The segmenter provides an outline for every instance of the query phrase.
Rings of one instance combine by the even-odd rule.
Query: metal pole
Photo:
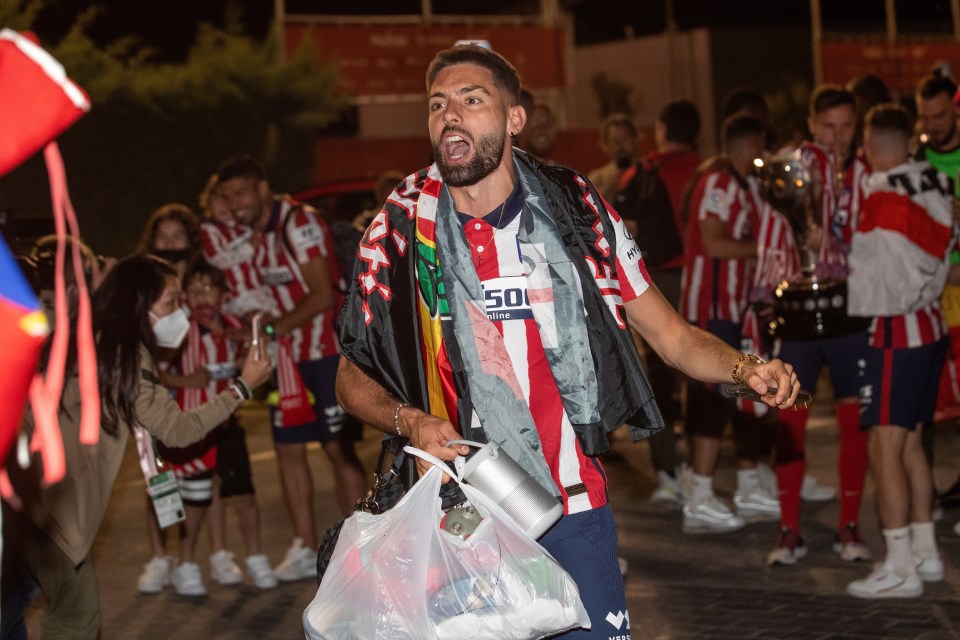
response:
[[[885,0],[886,30],[888,43],[894,43],[897,39],[897,28],[895,4],[895,0]]]
[[[954,40],[960,40],[960,0],[951,0],[951,13],[953,28]]]
[[[823,81],[822,58],[822,20],[820,8],[820,0],[810,0],[811,20],[812,54],[813,64],[814,86],[819,86]]]
[[[277,60],[282,63],[285,59],[285,0],[274,0],[274,25],[277,47]]]

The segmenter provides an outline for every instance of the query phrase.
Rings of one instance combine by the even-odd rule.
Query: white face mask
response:
[[[153,326],[153,330],[157,341],[158,346],[165,348],[178,348],[188,332],[190,325],[188,317],[183,308],[178,308],[173,312],[165,316],[157,318],[151,311],[151,314],[156,320]]]

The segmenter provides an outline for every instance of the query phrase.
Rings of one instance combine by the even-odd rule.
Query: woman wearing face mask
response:
[[[143,234],[135,252],[137,255],[150,254],[164,259],[174,267],[181,282],[189,261],[200,249],[200,233],[199,220],[190,208],[183,204],[171,203],[159,208],[152,213],[147,222]]]
[[[39,586],[49,604],[43,623],[43,638],[97,638],[99,627],[99,597],[89,552],[104,515],[133,423],[138,422],[167,445],[182,447],[199,440],[225,420],[270,376],[270,360],[262,350],[252,351],[231,387],[195,410],[183,411],[159,381],[155,358],[160,346],[177,347],[189,327],[180,305],[180,283],[174,270],[166,263],[149,256],[136,256],[120,261],[93,296],[93,322],[99,368],[98,381],[102,401],[101,434],[96,446],[79,445],[80,392],[76,373],[76,349],[71,348],[59,414],[66,456],[66,477],[52,487],[41,487],[37,460],[24,470],[12,459],[6,464],[13,486],[22,504],[17,512],[4,503],[3,521],[4,563],[2,570],[0,637],[25,638],[24,614]],[[23,425],[28,435],[33,429],[33,418],[28,412]]]

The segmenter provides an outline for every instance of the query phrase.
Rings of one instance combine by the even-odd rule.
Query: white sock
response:
[[[934,530],[934,524],[931,522],[923,522],[921,523],[911,523],[910,525],[912,552],[915,556],[921,559],[926,559],[938,556]]]
[[[713,486],[713,480],[712,476],[702,476],[695,473],[691,475],[693,479],[692,498],[692,502],[697,503],[701,503],[714,495]]]
[[[743,494],[748,494],[758,486],[760,478],[758,469],[754,468],[755,469],[738,469],[737,473],[738,493]]]
[[[882,529],[886,544],[886,564],[892,567],[898,575],[907,576],[915,571],[915,565],[911,548],[910,527],[904,527],[896,529]]]

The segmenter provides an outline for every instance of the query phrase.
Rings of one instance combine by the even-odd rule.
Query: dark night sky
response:
[[[166,58],[173,59],[183,56],[194,36],[197,23],[203,20],[221,25],[228,3],[241,11],[246,31],[261,38],[268,30],[274,6],[273,0],[168,0],[161,2],[148,2],[141,0],[96,0],[103,10],[90,32],[97,41],[106,43],[129,33],[137,34],[147,43],[161,50]],[[665,0],[559,0],[574,15],[576,44],[586,44],[622,38],[628,32],[638,36],[662,32],[665,27]],[[806,23],[810,20],[810,0],[673,0],[675,17],[680,30],[702,27],[776,25]],[[884,0],[822,0],[822,15],[826,30],[884,32]],[[286,0],[287,14],[342,14],[348,11],[365,15],[394,14],[418,15],[421,0]],[[901,31],[921,30],[950,32],[950,0],[895,0]],[[466,4],[461,0],[432,0],[434,12],[439,15],[482,12],[488,15],[507,13],[535,14],[538,10],[538,0],[486,0]],[[76,14],[93,4],[90,0],[50,0],[37,29],[43,37],[55,40],[64,33]]]

